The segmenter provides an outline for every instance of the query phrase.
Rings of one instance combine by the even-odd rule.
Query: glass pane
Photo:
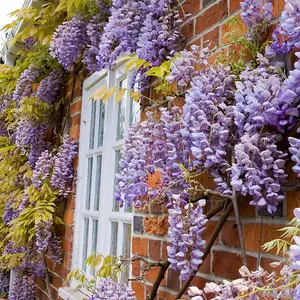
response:
[[[130,125],[131,125],[138,122],[139,121],[140,111],[140,106],[138,102],[131,100],[130,105]]]
[[[86,266],[85,261],[87,258],[88,241],[89,224],[89,220],[88,218],[84,218],[84,231],[83,248],[82,267],[84,271],[86,270]]]
[[[120,170],[119,162],[121,158],[121,150],[117,150],[116,152],[115,150],[115,174],[118,174]],[[116,200],[114,195],[113,207],[113,211],[115,212],[119,212],[119,204]],[[116,185],[117,179],[115,176],[114,184]]]
[[[119,101],[118,110],[118,114],[117,133],[117,140],[123,139],[124,137],[125,119],[125,106],[126,104],[125,97],[126,99],[125,94],[124,95],[120,102]],[[127,86],[127,78],[126,78],[119,82],[119,89],[126,88]]]
[[[96,102],[94,101],[92,101],[91,114],[90,132],[89,149],[93,149],[94,147],[94,142],[95,130],[95,126],[96,110]]]
[[[93,162],[93,158],[89,158],[88,161],[88,167],[87,182],[86,199],[86,210],[90,210],[91,194],[92,176]]]
[[[113,256],[117,256],[117,250],[118,234],[118,222],[111,222],[111,245],[110,254]]]
[[[130,258],[131,250],[131,231],[132,229],[131,224],[126,224],[126,223],[122,226],[124,226],[124,236],[122,253],[123,257],[128,258]],[[129,264],[125,266],[125,267],[122,274],[122,281],[123,283],[127,283],[129,278],[129,272],[130,264]]]
[[[100,105],[99,120],[98,129],[99,127],[98,136],[98,140],[97,145],[98,147],[103,146],[104,129],[105,111],[105,103],[104,105],[102,101],[100,101]]]
[[[94,218],[93,223],[92,240],[92,253],[98,252],[97,251],[97,244],[98,228],[98,220],[95,220]]]
[[[100,155],[101,156],[97,156],[97,160],[96,175],[95,197],[94,202],[94,210],[98,211],[99,210],[100,194],[101,175],[101,174],[102,156]]]

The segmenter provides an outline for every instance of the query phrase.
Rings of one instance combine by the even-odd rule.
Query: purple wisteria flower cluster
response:
[[[258,55],[258,66],[252,70],[248,68],[240,74],[240,80],[236,82],[235,102],[233,114],[238,133],[238,140],[234,148],[235,160],[231,168],[231,185],[243,195],[252,195],[251,205],[266,206],[270,213],[276,211],[277,204],[284,199],[281,190],[281,185],[286,181],[287,175],[284,170],[286,154],[278,150],[277,145],[281,139],[280,135],[273,134],[269,131],[265,129],[269,125],[273,125],[274,115],[274,111],[277,104],[276,96],[280,89],[283,80],[282,76],[275,67],[270,66],[268,60],[261,55]],[[283,121],[282,123],[277,126],[284,125]]]
[[[136,124],[128,130],[128,133],[121,153],[122,157],[120,161],[120,173],[116,175],[117,177],[117,182],[115,190],[116,201],[118,201],[122,207],[125,201],[130,207],[133,203],[137,206],[141,206],[143,198],[148,195],[147,175],[148,173],[153,174],[154,170],[151,159],[151,152],[153,141],[153,132],[155,124],[155,119],[151,117],[152,113],[148,113],[146,121],[139,124]]]
[[[132,0],[128,1],[113,1],[113,5],[111,9],[111,15],[107,24],[104,29],[104,32],[99,47],[99,54],[97,57],[99,64],[102,68],[111,67],[122,52],[136,52],[140,58],[148,60],[152,64],[157,65],[162,62],[165,58],[178,48],[182,39],[179,32],[179,26],[181,22],[177,11],[170,11],[169,6],[171,1],[167,0],[149,0],[143,1]]]
[[[85,50],[83,57],[83,62],[87,67],[87,69],[91,72],[99,71],[102,67],[97,58],[99,50],[99,46],[105,25],[106,25],[106,16],[102,14],[99,14],[91,18],[86,27],[86,33],[89,39],[89,42],[87,47]]]
[[[199,76],[199,69],[204,68],[208,65],[208,61],[207,57],[209,52],[208,48],[201,49],[201,47],[192,44],[190,51],[186,50],[180,51],[172,62],[170,75],[167,76],[167,80],[172,83],[172,82],[176,82],[177,86],[180,88],[184,88],[188,87],[193,77]]]
[[[106,299],[115,300],[135,300],[137,299],[132,289],[128,288],[125,284],[120,284],[114,281],[112,278],[108,277],[109,278],[101,278],[96,288],[96,292],[88,299],[91,300],[108,300]]]
[[[21,273],[17,273],[16,277],[15,278],[11,293],[10,292],[9,299],[12,300],[34,300],[35,298],[35,285],[34,280],[30,276],[26,276]]]
[[[35,225],[36,235],[36,241],[37,251],[40,253],[44,254],[48,247],[49,240],[51,236],[50,228],[52,227],[52,222],[48,221],[49,222],[45,222],[41,221]]]
[[[272,0],[246,0],[240,3],[242,9],[241,16],[242,19],[245,24],[247,29],[246,36],[249,40],[253,41],[257,41],[261,40],[261,34],[266,32],[267,29],[271,22],[272,16],[273,5],[272,4]]]
[[[206,203],[205,199],[199,200],[196,205],[187,204],[182,207],[182,200],[180,199],[180,195],[173,195],[173,208],[169,210],[169,224],[168,237],[171,245],[167,246],[168,258],[172,268],[175,270],[180,270],[180,278],[183,280],[187,280],[193,272],[196,272],[202,263],[202,257],[204,253],[202,251],[205,245],[205,242],[202,237],[202,234],[205,229],[205,225],[207,221],[206,217],[203,213],[203,207]]]
[[[16,146],[20,147],[24,153],[27,153],[28,160],[31,166],[34,167],[37,160],[40,156],[42,152],[50,146],[44,139],[48,128],[47,124],[41,123],[36,120],[29,120],[24,117],[18,122],[16,130],[14,134],[15,142]]]
[[[215,68],[211,66],[203,67],[190,83],[191,87],[187,91],[183,111],[182,122],[184,128],[182,132],[184,139],[185,151],[192,154],[194,158],[192,163],[194,168],[203,169],[208,169],[214,177],[218,190],[223,193],[230,194],[231,190],[227,183],[228,173],[229,167],[227,155],[232,148],[229,141],[232,122],[232,108],[231,103],[234,96],[234,82],[235,76],[231,74],[230,69],[220,65]],[[191,66],[188,61],[188,68]],[[204,53],[208,53],[205,48]]]
[[[9,291],[10,280],[10,276],[9,272],[4,271],[0,271],[0,295],[7,295]]]
[[[73,165],[73,161],[77,153],[77,143],[68,136],[64,136],[62,144],[54,158],[54,165],[52,175],[50,181],[51,186],[55,189],[57,189],[60,196],[68,197],[70,191],[70,186],[73,180],[73,172],[74,168]]]
[[[13,101],[15,101],[18,108],[21,104],[21,100],[26,97],[31,97],[33,93],[33,88],[32,86],[36,81],[40,75],[40,73],[37,68],[36,66],[32,65],[22,73],[17,83],[15,91],[13,93]]]
[[[190,165],[189,155],[185,150],[183,142],[181,117],[182,115],[182,109],[175,106],[170,109],[162,108],[160,110],[160,118],[154,128],[153,135],[154,142],[152,151],[153,159],[153,165],[156,170],[160,172],[161,177],[160,182],[154,190],[150,193],[152,197],[157,196],[162,197],[167,196],[168,204],[167,202],[167,207],[172,207],[173,199],[174,194],[180,195],[180,198],[183,204],[187,204],[189,197],[187,190],[190,186],[190,185],[184,177],[184,173],[182,167],[189,169]]]
[[[46,78],[41,81],[36,93],[37,97],[42,101],[45,102],[50,105],[54,104],[62,95],[62,89],[64,82],[64,75],[62,71],[60,70],[53,70]]]
[[[57,28],[50,46],[51,56],[56,57],[60,64],[68,71],[72,71],[75,64],[82,55],[86,45],[88,44],[88,38],[86,34],[86,24],[83,18],[79,14],[71,19],[65,22]]]
[[[145,16],[137,43],[137,50],[136,50],[138,57],[148,61],[154,66],[158,66],[170,55],[174,54],[181,47],[182,41],[182,37],[180,33],[180,25],[182,24],[182,20],[180,19],[178,11],[170,11],[170,3],[173,1],[150,0],[147,9],[148,11]]]
[[[282,133],[294,126],[299,116],[300,102],[300,91],[299,87],[300,81],[300,51],[295,54],[298,59],[294,65],[295,69],[291,70],[288,76],[284,81],[281,86],[281,88],[277,91],[275,99],[273,99],[269,105],[266,111],[266,118],[269,124],[276,126],[278,130]]]
[[[270,55],[273,55],[282,53],[286,54],[293,50],[300,48],[300,4],[298,0],[286,0],[285,8],[282,13],[280,19],[279,23],[277,27],[272,36],[274,41],[270,47],[268,47],[268,51]]]

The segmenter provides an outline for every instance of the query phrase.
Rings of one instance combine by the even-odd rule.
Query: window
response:
[[[105,104],[101,101],[90,101],[91,96],[102,86],[122,88],[128,88],[131,73],[125,74],[123,64],[112,71],[97,73],[85,81],[82,103],[82,116],[79,146],[79,158],[78,181],[76,197],[76,203],[73,268],[81,268],[89,274],[90,270],[86,270],[85,261],[88,256],[94,252],[119,256],[130,257],[131,249],[132,221],[132,208],[127,206],[120,208],[114,197],[115,175],[119,170],[119,162],[121,155],[121,149],[129,126],[139,119],[139,105],[131,99],[126,91],[120,102],[116,103],[113,95]],[[122,273],[121,280],[127,282],[129,275],[129,268]]]

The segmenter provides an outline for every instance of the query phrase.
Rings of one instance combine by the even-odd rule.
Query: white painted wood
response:
[[[127,75],[125,72],[125,63],[117,64],[116,68],[110,71],[103,71],[95,73],[85,80],[83,85],[83,89],[79,151],[78,179],[76,194],[76,203],[74,233],[74,241],[72,265],[73,269],[78,268],[82,269],[84,264],[83,255],[83,250],[85,246],[84,239],[84,218],[89,218],[89,230],[88,251],[87,256],[91,254],[92,241],[93,219],[98,220],[97,252],[104,254],[109,256],[111,247],[111,221],[118,222],[118,241],[117,254],[122,255],[124,239],[124,223],[131,224],[133,216],[131,212],[125,212],[124,208],[120,208],[118,212],[113,212],[115,173],[115,150],[121,150],[124,140],[117,140],[117,130],[118,104],[115,102],[114,95],[108,100],[105,106],[104,132],[103,143],[103,147],[95,147],[89,150],[89,143],[91,127],[91,116],[92,102],[89,98],[93,93],[103,85],[106,79],[107,88],[116,86],[121,79],[131,76],[132,70]],[[94,211],[95,192],[97,184],[96,180],[97,160],[97,155],[102,155],[99,211]],[[93,157],[93,168],[90,210],[85,209],[86,204],[88,169],[88,159]],[[125,133],[126,135],[129,124],[130,114],[130,100],[127,92],[123,101],[125,101]],[[96,103],[96,114],[95,145],[97,142],[99,132],[98,128],[100,113],[100,102]],[[127,87],[130,82],[127,78]]]

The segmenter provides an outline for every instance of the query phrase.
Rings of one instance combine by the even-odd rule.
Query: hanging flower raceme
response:
[[[284,9],[282,12],[279,23],[277,27],[272,36],[274,41],[268,49],[268,54],[273,55],[283,53],[288,53],[293,50],[300,48],[300,4],[298,0],[286,0],[285,2],[286,4]]]
[[[35,292],[35,283],[33,279],[29,276],[24,275],[20,273],[17,273],[13,283],[12,290],[9,296],[9,300],[34,300]]]
[[[163,61],[170,54],[177,50],[182,40],[179,29],[180,22],[178,12],[170,11],[170,0],[165,0],[161,1],[155,0],[149,0],[143,1],[132,0],[128,1],[113,1],[113,5],[111,9],[111,15],[103,33],[99,46],[99,52],[97,58],[99,68],[111,67],[122,52],[136,52],[139,58],[148,60],[152,64],[157,65]]]
[[[0,271],[0,295],[7,295],[9,291],[10,281],[10,273],[5,271]]]
[[[182,122],[184,127],[183,132],[185,151],[192,154],[194,157],[192,166],[200,170],[205,168],[213,175],[219,191],[230,194],[230,187],[227,186],[227,180],[229,164],[227,155],[232,148],[229,141],[232,124],[232,108],[231,104],[234,96],[234,85],[233,83],[235,76],[230,73],[230,68],[226,68],[220,65],[215,68],[203,65],[203,69],[191,81],[191,86],[187,91],[183,111]],[[200,56],[202,61],[205,62],[205,58]]]
[[[167,80],[172,83],[175,81],[179,89],[188,87],[193,77],[199,76],[199,70],[207,67],[208,63],[207,57],[209,52],[208,48],[201,49],[201,47],[192,44],[190,51],[186,50],[180,51],[176,57],[172,62],[170,75],[167,76]]]
[[[87,35],[89,39],[89,43],[84,53],[83,60],[83,64],[84,62],[87,67],[87,69],[91,72],[99,71],[103,68],[97,59],[99,49],[99,46],[105,25],[106,25],[105,18],[102,13],[91,18],[86,27],[87,31]]]
[[[298,61],[294,65],[295,69],[290,71],[288,76],[281,85],[279,90],[277,85],[279,82],[274,81],[275,85],[271,88],[276,88],[276,97],[270,102],[266,108],[265,117],[269,124],[276,126],[279,131],[283,133],[288,129],[291,129],[295,124],[299,116],[300,102],[300,91],[299,87],[300,81],[300,52],[297,52],[296,55],[298,57]]]
[[[125,284],[122,285],[114,281],[112,278],[108,277],[109,278],[101,278],[96,288],[96,292],[88,299],[91,300],[108,300],[106,299],[115,300],[135,300],[137,299],[132,289],[128,288]]]
[[[130,207],[133,203],[137,206],[143,205],[142,204],[143,197],[148,196],[147,173],[154,173],[154,169],[152,165],[151,155],[151,151],[153,143],[153,132],[155,124],[155,118],[151,118],[152,113],[147,113],[147,120],[130,128],[127,136],[121,153],[122,157],[120,161],[120,173],[116,175],[117,177],[116,191],[115,193],[116,199],[122,207],[125,201]]]
[[[266,32],[268,27],[271,24],[273,6],[272,4],[272,0],[246,0],[240,3],[242,10],[241,17],[245,24],[247,29],[246,36],[249,40],[254,41],[261,40],[261,34]]]
[[[56,101],[60,99],[62,95],[62,89],[64,82],[63,75],[64,75],[62,71],[60,70],[53,70],[46,78],[41,81],[36,94],[39,99],[44,102],[48,103],[49,105],[53,105]]]
[[[283,83],[283,77],[276,67],[271,66],[268,60],[261,55],[258,55],[258,66],[252,70],[248,68],[240,74],[240,81],[236,82],[235,103],[233,112],[234,118],[234,122],[238,131],[239,139],[234,148],[235,160],[231,168],[231,185],[243,195],[252,195],[251,205],[266,206],[270,213],[274,212],[277,206],[284,198],[281,191],[281,185],[286,181],[287,175],[284,170],[286,154],[277,149],[277,145],[282,138],[268,129],[269,124],[278,127],[285,125],[283,121],[279,124],[274,124],[274,111],[276,111],[277,103],[276,98]]]
[[[27,97],[31,97],[33,93],[33,85],[37,79],[40,75],[40,73],[37,68],[36,66],[32,65],[22,73],[17,83],[16,88],[13,94],[13,101],[17,102],[16,103],[17,108],[21,105],[21,101],[22,99]]]
[[[180,33],[180,26],[182,22],[179,16],[179,12],[176,10],[170,11],[170,0],[160,1],[162,0],[150,0],[148,7],[148,11],[142,25],[141,30],[137,44],[137,54],[139,58],[146,60],[154,66],[160,65],[170,54],[173,54],[181,48],[182,37]]]
[[[88,39],[86,31],[86,26],[85,22],[81,16],[77,15],[70,20],[65,22],[57,28],[50,46],[51,56],[56,57],[60,64],[68,71],[72,71],[75,63],[76,63],[83,53],[85,47],[88,43]]]
[[[206,203],[205,199],[199,200],[197,204],[187,204],[183,207],[180,195],[173,195],[173,208],[169,210],[169,224],[168,237],[171,245],[167,247],[168,259],[171,264],[171,267],[175,270],[180,270],[180,278],[183,280],[187,280],[193,273],[197,271],[202,262],[202,257],[204,253],[202,251],[205,245],[205,242],[202,238],[202,234],[205,229],[205,225],[207,220],[203,212],[203,207]]]
[[[65,136],[62,144],[54,158],[54,163],[53,172],[51,178],[50,183],[53,188],[58,190],[60,196],[67,197],[70,192],[70,186],[73,180],[73,161],[77,153],[77,143],[67,136]]]

